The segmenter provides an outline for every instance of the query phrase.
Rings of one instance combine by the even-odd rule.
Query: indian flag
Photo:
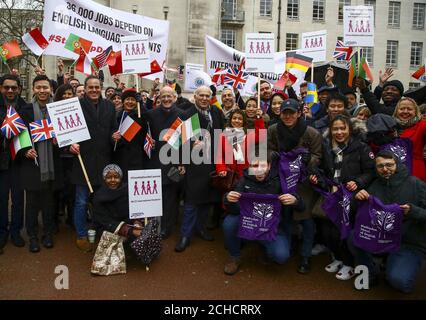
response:
[[[161,140],[166,142],[171,145],[174,149],[178,149],[180,145],[180,141],[181,127],[183,121],[178,117],[172,124],[171,126],[164,135]]]
[[[183,144],[193,137],[200,133],[200,124],[199,120],[198,113],[196,113],[190,118],[183,122],[182,127],[181,125],[182,139],[182,144]]]
[[[14,160],[16,156],[17,153],[22,149],[29,147],[33,146],[32,145],[30,137],[28,130],[23,130],[19,135],[15,136],[10,144],[10,149],[12,160]]]

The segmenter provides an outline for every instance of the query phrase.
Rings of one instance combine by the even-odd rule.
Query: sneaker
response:
[[[340,280],[347,280],[351,279],[354,275],[354,270],[353,268],[349,266],[343,265],[343,266],[336,275],[336,278]]]
[[[241,264],[240,259],[230,258],[230,259],[225,265],[224,269],[224,273],[228,275],[233,275],[238,272],[239,269]]]
[[[334,273],[339,271],[343,266],[343,265],[342,261],[336,260],[334,260],[334,261],[325,267],[325,269],[327,272]]]
[[[313,248],[311,252],[311,255],[315,256],[328,251],[328,248],[325,246],[320,244],[316,244]]]
[[[87,237],[85,238],[83,238],[77,239],[76,244],[79,249],[84,252],[91,252],[92,250],[92,244],[88,241]]]

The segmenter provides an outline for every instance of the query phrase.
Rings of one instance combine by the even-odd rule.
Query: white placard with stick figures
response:
[[[374,6],[344,6],[343,12],[344,14],[343,22],[344,28],[344,45],[348,46],[357,47],[374,47]]]
[[[273,33],[247,33],[246,36],[245,48],[246,56],[246,64],[245,68],[247,72],[258,73],[262,72],[265,73],[275,73],[275,44],[275,38]]]
[[[123,63],[123,74],[150,73],[151,71],[150,51],[149,49],[148,36],[142,35],[135,36],[122,36],[121,39],[122,65]]]
[[[161,169],[152,169],[150,170],[134,170],[128,171],[128,181],[129,203],[129,219],[135,219],[162,216],[162,198],[161,175]]]
[[[67,146],[91,139],[90,135],[82,110],[79,100],[76,96],[75,98],[73,98],[47,104],[47,107],[52,124],[54,128],[59,147],[63,147]]]

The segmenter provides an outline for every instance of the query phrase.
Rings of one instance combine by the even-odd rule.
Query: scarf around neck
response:
[[[279,147],[280,151],[288,152],[294,149],[298,145],[301,138],[304,134],[307,128],[307,124],[303,118],[299,118],[297,122],[295,127],[291,129],[284,125],[282,121],[278,121],[277,126],[278,135],[279,141]]]
[[[48,181],[56,179],[55,178],[54,168],[53,151],[52,139],[51,139],[38,142],[34,147],[36,150],[38,155],[37,159],[39,164],[41,182],[44,182]],[[34,116],[34,120],[50,119],[46,106],[42,107],[41,108],[36,98],[33,98],[32,102],[33,106]],[[51,102],[50,100],[47,102]]]

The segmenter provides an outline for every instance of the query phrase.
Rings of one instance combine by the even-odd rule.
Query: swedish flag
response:
[[[316,84],[308,82],[307,90],[307,94],[305,98],[304,97],[304,102],[311,106],[316,103],[318,102],[318,97]]]

